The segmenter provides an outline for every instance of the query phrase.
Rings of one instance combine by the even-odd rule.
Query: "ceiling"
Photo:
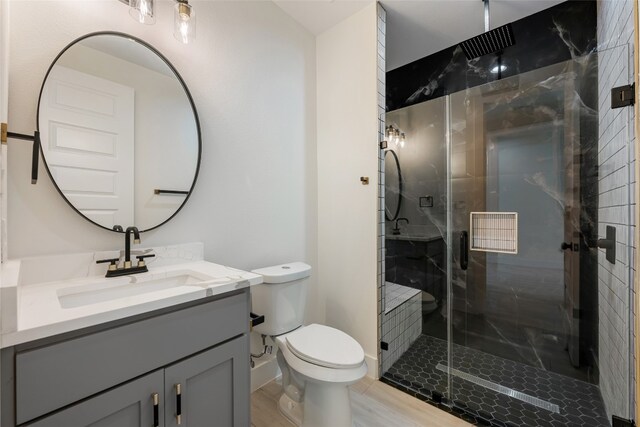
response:
[[[386,70],[391,70],[456,44],[469,38],[484,32],[483,4],[482,0],[380,0],[387,13],[386,40]],[[373,2],[372,0],[273,0],[277,5],[315,35],[320,34]],[[491,0],[491,28],[496,27],[522,18],[560,3],[565,0]]]
[[[283,10],[311,32],[316,35],[320,34],[373,2],[373,0],[273,0],[275,4]]]

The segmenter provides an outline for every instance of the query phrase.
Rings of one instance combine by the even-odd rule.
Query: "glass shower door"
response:
[[[620,158],[614,166],[601,167],[613,153],[602,144],[602,130],[598,125],[609,106],[598,92],[598,55],[612,55],[622,47],[571,60],[452,94],[448,100],[449,155],[448,212],[448,360],[436,368],[449,376],[449,396],[454,405],[481,419],[521,425],[609,425],[610,414],[616,410],[605,406],[607,392],[628,401],[628,365],[623,368],[615,392],[598,387],[608,373],[600,372],[604,329],[602,304],[608,296],[599,282],[598,268],[619,269],[618,275],[624,275],[625,265],[614,267],[604,261],[604,251],[597,249],[598,235],[605,236],[599,205],[610,169],[624,167]],[[616,194],[622,207],[629,204],[628,184],[623,178]],[[619,312],[629,314],[629,299],[621,295]],[[623,128],[616,146],[624,147],[628,135]],[[618,334],[624,337],[629,332],[628,318]],[[620,352],[629,355],[628,338]],[[620,407],[615,415],[628,416]],[[627,254],[619,255],[626,264]],[[628,226],[618,232],[628,233]]]

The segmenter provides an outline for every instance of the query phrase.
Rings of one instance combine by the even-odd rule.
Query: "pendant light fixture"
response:
[[[406,142],[406,138],[405,133],[398,128],[393,125],[386,126],[386,135],[388,144],[394,144],[396,148],[398,147],[403,148]]]
[[[174,37],[179,41],[185,44],[193,42],[195,38],[196,23],[195,16],[195,12],[192,7],[188,2],[188,0],[177,0],[174,9]]]
[[[196,20],[195,11],[187,0],[175,0],[174,11],[174,37],[179,41],[185,44],[191,43],[195,40],[196,32]],[[155,24],[155,0],[118,0],[123,3],[129,5],[129,13],[136,21],[145,24]]]
[[[150,25],[155,23],[154,6],[154,0],[130,0],[129,3],[130,8],[129,11],[130,15],[138,22]]]

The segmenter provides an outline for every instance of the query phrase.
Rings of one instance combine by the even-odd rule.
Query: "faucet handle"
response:
[[[155,254],[146,254],[144,255],[139,255],[135,257],[138,259],[137,267],[143,267],[146,265],[144,259],[146,258],[155,257]]]
[[[98,260],[97,259],[96,264],[106,263],[109,262],[110,264],[108,268],[109,271],[114,271],[117,269],[117,265],[120,259],[121,258],[112,258],[110,259],[106,259]]]

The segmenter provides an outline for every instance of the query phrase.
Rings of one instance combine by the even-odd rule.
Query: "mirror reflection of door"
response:
[[[185,203],[195,182],[200,158],[201,142],[196,111],[186,86],[167,60],[142,41],[121,33],[100,33],[83,36],[66,47],[52,65],[43,84],[38,111],[38,125],[41,135],[44,162],[59,192],[75,210],[93,223],[110,230],[116,225],[126,228],[133,225],[144,231],[157,227],[175,215]]]
[[[50,83],[43,88],[42,101],[47,106],[40,109],[41,136],[44,142],[42,149],[52,174],[60,189],[81,213],[93,221],[110,228],[117,224],[134,225],[134,92],[133,88],[62,66],[55,66],[49,75]]]

